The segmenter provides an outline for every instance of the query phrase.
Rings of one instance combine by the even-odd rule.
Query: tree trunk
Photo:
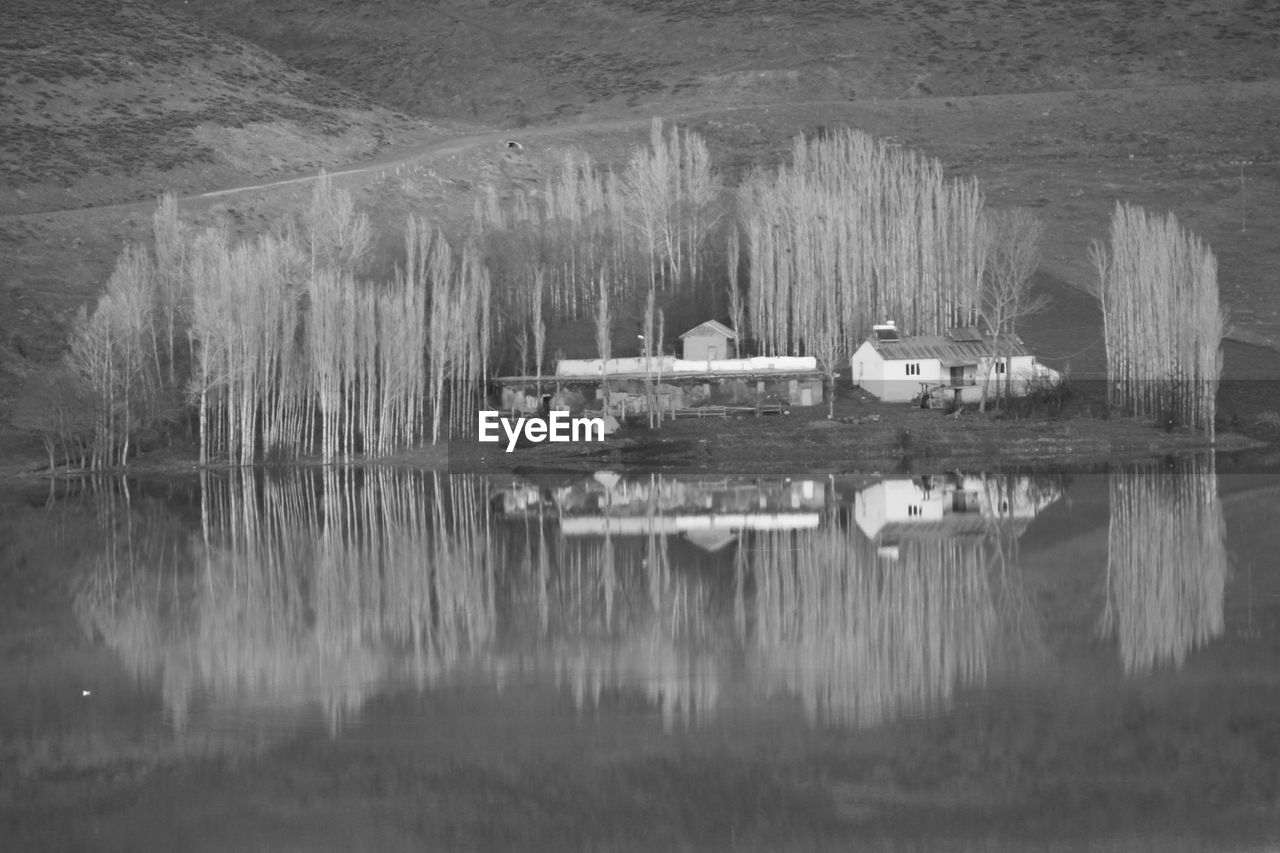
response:
[[[979,362],[983,369],[983,384],[980,399],[980,412],[985,413],[990,381],[990,375],[992,364],[983,359]]]

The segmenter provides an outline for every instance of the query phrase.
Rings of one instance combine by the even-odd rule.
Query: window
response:
[[[1006,371],[1006,365],[1004,361],[997,361],[995,367],[995,372],[998,374],[1004,374]]]
[[[916,376],[920,375],[920,363],[908,363],[906,366],[906,375],[911,376]]]
[[[922,507],[915,505],[908,505],[908,517],[914,517],[922,515]]]

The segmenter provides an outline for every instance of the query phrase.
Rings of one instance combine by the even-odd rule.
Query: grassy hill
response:
[[[1265,0],[1147,2],[1140,0],[802,0],[445,0],[428,3],[409,0],[225,0],[187,4],[185,0],[158,0],[260,44],[296,66],[322,74],[408,113],[520,125],[582,114],[648,109],[661,112],[798,99],[892,98],[920,94],[964,95],[1252,80],[1272,76],[1280,7]]]
[[[53,211],[259,183],[370,159],[387,166],[344,181],[374,220],[381,248],[397,248],[408,212],[444,223],[464,221],[487,183],[506,197],[528,192],[559,166],[568,148],[585,148],[600,162],[618,167],[647,136],[647,116],[659,115],[702,133],[727,184],[753,165],[779,163],[796,133],[849,125],[940,159],[951,174],[977,177],[991,207],[1030,206],[1049,224],[1040,281],[1056,298],[1054,310],[1027,323],[1026,338],[1053,364],[1076,371],[1097,369],[1102,359],[1096,308],[1074,288],[1092,280],[1088,241],[1105,236],[1111,208],[1120,199],[1171,212],[1210,243],[1220,259],[1219,281],[1236,340],[1280,347],[1275,271],[1280,265],[1280,76],[1272,60],[1280,28],[1280,6],[1261,0],[1139,2],[1135,0],[963,0],[891,3],[886,0],[593,0],[439,0],[103,0],[18,0],[7,5],[0,46],[0,350],[0,426],[30,370],[59,357],[75,310],[96,300],[124,241],[148,239],[148,208]],[[183,214],[200,222],[225,221],[241,234],[258,232],[305,203],[309,189],[296,185],[184,202]],[[1229,375],[1273,378],[1269,360],[1228,354]],[[453,130],[484,125],[512,128],[466,143]]]
[[[289,67],[261,48],[196,22],[177,8],[165,9],[140,0],[16,0],[7,4],[0,39],[0,113],[0,213],[65,208],[152,196],[165,189],[189,191],[369,157],[421,126],[334,82]]]

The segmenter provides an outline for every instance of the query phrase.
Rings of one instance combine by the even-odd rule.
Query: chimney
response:
[[[875,324],[872,329],[873,335],[877,341],[896,341],[900,340],[899,331],[894,321],[886,319],[883,324]]]

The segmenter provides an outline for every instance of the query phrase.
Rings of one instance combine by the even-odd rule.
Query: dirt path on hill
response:
[[[572,125],[557,125],[532,129],[526,128],[517,133],[501,130],[450,137],[405,150],[396,151],[389,155],[322,171],[331,178],[344,177],[390,170],[429,158],[435,158],[463,152],[485,145],[499,145],[506,139],[535,137],[571,132],[593,133],[627,129],[649,122],[650,118],[604,120]],[[155,207],[155,200],[147,200],[0,215],[0,223],[44,219],[66,214],[118,212],[124,214],[145,212]],[[304,185],[315,181],[320,177],[318,172],[260,183],[231,187],[183,196],[178,199],[179,204],[206,199],[220,198],[293,185]]]
[[[508,139],[525,140],[543,137],[631,130],[648,124],[654,115],[668,121],[722,117],[735,113],[757,111],[767,114],[774,109],[792,110],[830,106],[846,110],[860,106],[900,106],[918,112],[927,112],[933,107],[950,110],[959,102],[998,104],[1042,102],[1049,110],[1057,100],[1084,94],[1101,98],[1139,93],[1147,97],[1159,95],[1202,93],[1206,87],[1201,84],[1177,84],[1151,87],[1085,90],[1060,90],[1041,92],[959,96],[927,96],[890,99],[842,100],[824,99],[767,103],[667,112],[656,110],[648,116],[599,119],[591,121],[471,133],[432,141],[423,145],[391,152],[382,157],[325,170],[330,177],[354,176],[409,165],[421,160],[459,153],[484,145],[497,145]],[[154,200],[132,202],[0,215],[0,222],[15,222],[86,211],[131,213],[154,207]],[[318,179],[318,174],[308,174],[248,185],[235,186],[181,197],[179,203],[205,199],[220,198],[291,185],[303,185]],[[1280,98],[1280,81],[1259,81],[1250,83],[1220,84],[1218,88],[1225,87],[1272,92]]]

